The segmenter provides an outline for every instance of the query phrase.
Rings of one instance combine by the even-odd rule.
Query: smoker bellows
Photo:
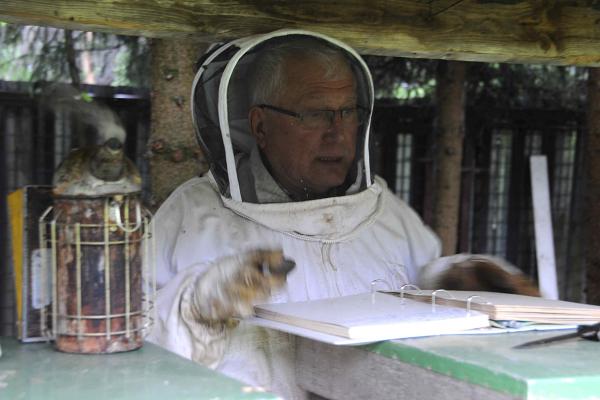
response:
[[[151,247],[149,241],[149,214],[141,205],[141,178],[134,164],[125,157],[123,148],[125,133],[115,115],[107,109],[94,104],[77,102],[71,98],[63,104],[76,107],[78,115],[94,126],[98,133],[93,143],[83,148],[73,150],[58,168],[54,176],[54,204],[40,219],[40,242],[48,244],[49,263],[52,268],[52,331],[57,349],[68,352],[83,353],[108,353],[131,350],[141,347],[154,286],[148,263]]]

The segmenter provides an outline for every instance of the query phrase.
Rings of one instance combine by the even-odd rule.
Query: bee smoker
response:
[[[124,156],[123,143],[113,136],[102,144],[72,151],[58,168],[54,175],[53,204],[40,218],[40,240],[48,249],[45,262],[51,266],[52,294],[51,319],[42,314],[42,324],[49,319],[52,327],[46,334],[53,337],[57,350],[74,353],[109,353],[133,350],[142,346],[143,336],[150,320],[149,314],[155,289],[154,269],[149,266],[153,248],[149,226],[150,214],[141,204],[141,177],[134,164]]]

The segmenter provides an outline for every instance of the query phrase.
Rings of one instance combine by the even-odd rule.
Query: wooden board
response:
[[[314,30],[331,35],[345,41],[365,54],[371,54],[494,62],[512,62],[585,65],[600,66],[600,9],[595,2],[580,0],[565,2],[487,0],[441,1],[394,0],[375,2],[348,0],[343,2],[313,1],[242,1],[215,2],[211,0],[192,0],[181,2],[158,0],[119,1],[107,0],[3,0],[0,6],[0,20],[11,22],[169,38],[193,38],[200,41],[210,42],[285,28],[294,28]]]

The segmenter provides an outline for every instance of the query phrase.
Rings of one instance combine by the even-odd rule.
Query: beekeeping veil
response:
[[[308,38],[332,48],[339,49],[348,60],[355,76],[359,105],[369,110],[369,116],[359,128],[355,161],[349,174],[353,181],[348,185],[347,194],[355,193],[372,185],[368,153],[370,118],[373,106],[373,86],[369,70],[359,55],[351,48],[338,40],[316,33],[298,30],[281,30],[266,34],[240,39],[212,48],[202,61],[194,80],[191,99],[192,113],[197,138],[210,165],[210,172],[222,195],[234,201],[244,202],[253,201],[245,196],[240,187],[241,165],[240,160],[249,155],[255,145],[247,115],[251,105],[249,90],[251,85],[248,78],[253,63],[264,51],[285,41],[301,38]]]

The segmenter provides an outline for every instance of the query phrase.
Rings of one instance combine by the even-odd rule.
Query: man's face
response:
[[[292,194],[299,196],[317,196],[344,183],[355,157],[358,122],[342,121],[338,112],[331,126],[321,129],[307,128],[297,118],[266,108],[255,108],[251,110],[250,116],[253,132],[260,148],[268,160],[275,179]],[[325,69],[317,63],[305,60],[289,59],[285,65],[285,91],[274,106],[300,113],[317,110],[338,110],[352,108],[357,105],[356,83],[350,68],[346,66],[340,67],[338,74],[334,74],[334,78],[326,78]]]

